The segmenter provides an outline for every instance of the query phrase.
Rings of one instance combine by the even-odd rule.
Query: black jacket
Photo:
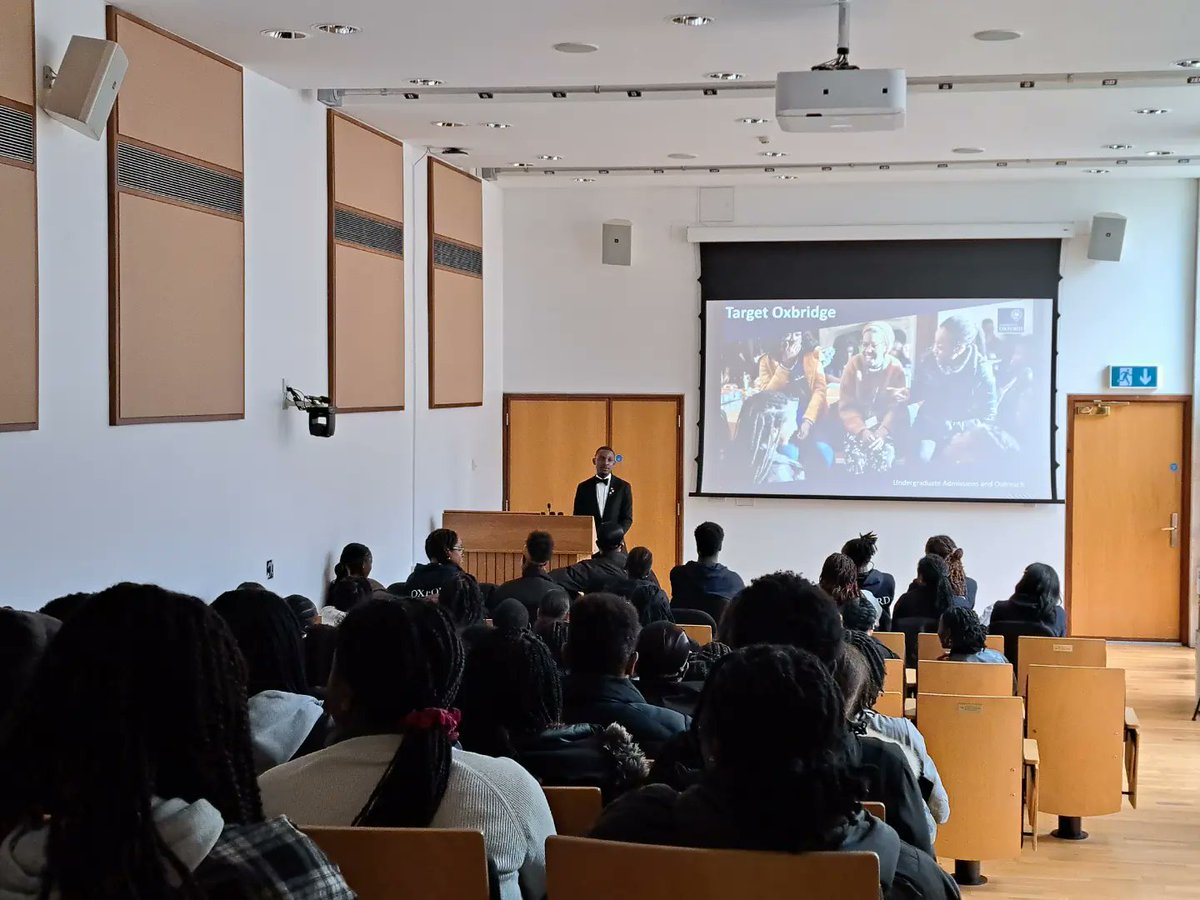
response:
[[[606,727],[588,724],[554,726],[539,734],[514,740],[515,759],[544,786],[555,787],[591,786],[600,788],[606,804],[630,789],[640,785],[649,771],[645,755],[626,729],[615,723]]]
[[[563,716],[567,723],[587,723],[604,726],[615,722],[626,728],[649,757],[654,758],[667,740],[688,730],[691,719],[675,711],[654,706],[648,703],[629,678],[586,674],[569,674],[563,680]]]
[[[752,850],[775,850],[779,847],[770,845],[738,820],[738,788],[718,778],[705,778],[701,783],[681,793],[666,785],[654,785],[624,796],[605,811],[589,836],[610,841],[701,848]],[[892,828],[859,810],[851,819],[831,830],[820,844],[796,847],[794,852],[817,851],[868,851],[879,857],[881,894],[887,900],[951,900],[960,896],[958,888],[931,856],[902,841]],[[795,810],[797,816],[804,815],[804,810]]]
[[[721,564],[708,565],[692,560],[682,565],[674,567],[670,572],[671,595],[673,604],[681,608],[704,609],[703,600],[706,595],[714,595],[730,599],[737,595],[745,586],[740,575]]]
[[[975,579],[968,576],[966,579],[966,599],[968,608],[974,609],[976,604],[978,585]],[[915,578],[910,584],[907,592],[911,592],[915,588],[920,587]],[[893,608],[893,616],[895,616],[895,612]]]
[[[990,619],[991,623],[1015,621],[1019,622],[1038,623],[1049,627],[1057,637],[1064,637],[1066,633],[1066,618],[1065,609],[1060,605],[1055,607],[1052,622],[1041,617],[1036,598],[1016,593],[1010,600],[998,602],[994,605]]]
[[[860,588],[870,592],[886,609],[896,598],[896,587],[895,578],[887,573],[874,569],[866,573],[859,573],[858,582]]]
[[[640,693],[653,705],[673,710],[690,717],[694,716],[705,682],[663,681],[665,680],[639,678],[636,683]]]
[[[397,591],[397,585],[391,586],[390,591],[404,597],[429,598],[438,596],[442,588],[464,571],[459,566],[450,562],[431,563],[416,564],[413,572]]]
[[[520,578],[499,585],[489,598],[488,605],[489,612],[494,611],[505,599],[514,598],[522,602],[529,612],[531,621],[535,619],[542,599],[548,595],[557,593],[566,596],[566,591],[545,573],[535,570],[532,574],[524,575]]]
[[[894,604],[892,610],[893,624],[902,619],[920,618],[938,620],[940,616],[936,609],[936,596],[933,588],[919,583],[914,580],[907,590]],[[969,598],[955,597],[951,606],[971,608]]]
[[[628,558],[626,553],[620,549],[595,554],[590,558],[569,566],[554,570],[548,574],[553,581],[571,593],[591,593],[607,591],[616,583],[628,577],[625,568]]]
[[[643,627],[657,621],[675,622],[671,609],[671,601],[660,587],[649,579],[633,579],[627,577],[613,583],[608,589],[614,593],[627,599],[638,611],[640,623]]]
[[[599,511],[596,495],[597,477],[590,478],[578,485],[573,504],[573,516],[592,516],[598,528],[602,523],[611,522],[619,523],[625,532],[629,532],[633,523],[633,505],[632,490],[629,483],[613,475],[610,478],[610,490],[602,516]]]

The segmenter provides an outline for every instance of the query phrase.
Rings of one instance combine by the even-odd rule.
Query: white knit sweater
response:
[[[480,831],[484,836],[487,854],[498,871],[502,900],[541,900],[545,895],[545,840],[556,832],[544,793],[534,778],[514,761],[454,750],[447,790],[429,827]],[[258,779],[266,816],[285,815],[300,826],[349,826],[370,797],[402,740],[397,735],[379,735],[351,739],[272,769]]]

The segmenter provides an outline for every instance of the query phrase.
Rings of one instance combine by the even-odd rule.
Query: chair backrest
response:
[[[864,801],[862,804],[864,810],[881,821],[886,821],[886,804],[879,802],[874,802]]]
[[[678,627],[682,629],[692,641],[701,646],[705,646],[713,641],[713,636],[714,632],[712,627],[708,625],[683,624],[677,622]]]
[[[886,692],[879,695],[874,706],[875,711],[882,715],[901,719],[904,715],[904,696],[903,692]]]
[[[1026,684],[1029,667],[1034,665],[1102,668],[1107,666],[1107,641],[1099,638],[1070,638],[1027,636],[1023,635],[1018,638],[1019,648],[1017,668],[1018,678],[1018,695],[1027,695]]]
[[[965,696],[1013,697],[1013,667],[1008,664],[923,660],[918,663],[917,691],[919,698],[927,694],[949,694]],[[918,715],[920,715],[920,699],[918,705]]]
[[[545,787],[544,791],[551,811],[557,834],[567,836],[582,837],[588,835],[604,809],[600,787],[582,786],[580,787]]]
[[[890,632],[874,631],[873,636],[886,646],[902,660],[905,658],[905,637],[903,633],[898,631]]]
[[[391,900],[401,888],[404,895],[432,900],[489,900],[488,865],[482,833],[441,829],[407,829],[339,827],[305,827],[301,830],[309,836],[340,869],[346,881],[361,900]]]
[[[904,663],[902,659],[886,659],[885,664],[885,676],[883,690],[888,693],[904,693],[905,683]]]
[[[689,602],[689,607],[695,610],[702,611],[711,617],[718,626],[724,614],[730,604],[730,599],[718,594],[706,594],[701,597]]]
[[[716,634],[717,624],[713,617],[703,610],[690,608],[678,608],[672,607],[672,614],[676,623],[681,626],[688,625],[708,625]]]
[[[1124,749],[1125,672],[1121,669],[1032,665],[1028,671],[1028,737],[1037,741],[1040,759],[1039,785],[1041,810],[1059,816],[1088,817],[1119,812],[1122,804]]]
[[[877,900],[880,891],[878,858],[872,853],[833,852],[797,854],[666,847],[599,841],[567,837],[552,837],[547,840],[547,894],[555,900],[609,900],[618,894],[624,900],[694,900],[698,898],[734,897],[747,900]],[[620,876],[619,889],[614,889],[614,878]]]
[[[923,633],[936,633],[938,622],[936,618],[914,617],[893,620],[893,627],[905,635],[905,647],[904,658],[907,666],[915,668],[918,658],[918,634]]]
[[[949,821],[938,827],[936,850],[939,857],[976,860],[1017,858],[1021,851],[1021,824],[1024,727],[1024,703],[1011,695],[1011,673],[1009,669],[1009,696],[999,697],[922,694],[919,700],[920,727],[931,757],[935,759],[948,795],[953,798],[953,811]],[[961,665],[1000,669],[1005,667],[972,663],[925,663],[921,665]]]
[[[939,635],[935,633],[919,633],[918,638],[918,660],[937,660],[946,653],[941,644]],[[988,635],[986,641],[986,647],[1004,654],[1004,638],[999,635]]]
[[[1019,668],[1019,638],[1025,636],[1054,637],[1054,632],[1050,627],[1044,624],[1019,621],[992,621],[989,626],[989,637],[998,637],[1004,642],[1001,650],[1013,665]]]

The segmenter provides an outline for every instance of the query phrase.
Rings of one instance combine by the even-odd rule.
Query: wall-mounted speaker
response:
[[[115,42],[76,35],[72,37],[65,56],[57,73],[47,72],[47,79],[50,83],[42,107],[53,118],[95,140],[100,139],[128,68],[127,56],[121,47]]]
[[[1120,261],[1122,254],[1127,222],[1126,217],[1115,213],[1098,213],[1093,218],[1088,254],[1088,259],[1103,261]]]
[[[610,220],[603,224],[602,262],[606,265],[630,266],[632,258],[632,223],[628,220]]]

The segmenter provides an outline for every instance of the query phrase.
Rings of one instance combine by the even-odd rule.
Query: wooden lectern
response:
[[[571,565],[592,555],[595,548],[595,521],[589,516],[552,516],[534,513],[501,512],[447,511],[443,515],[443,527],[455,531],[464,547],[464,569],[482,582],[498,584],[521,577],[525,543],[530,532],[538,530],[550,532],[555,542],[555,551],[550,568]]]

